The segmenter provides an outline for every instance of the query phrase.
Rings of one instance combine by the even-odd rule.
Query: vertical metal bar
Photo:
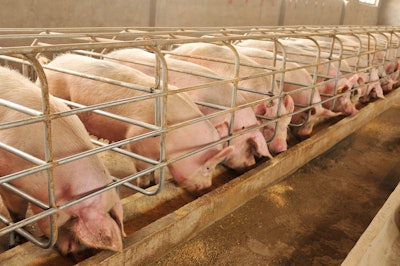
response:
[[[281,109],[282,101],[285,96],[283,95],[283,91],[286,69],[286,61],[287,57],[286,50],[282,43],[277,39],[275,39],[274,42],[274,49],[273,54],[274,52],[273,66],[275,69],[277,60],[278,48],[279,47],[282,52],[282,57],[281,68],[282,72],[280,74],[279,90],[279,94],[277,106],[276,120],[274,121],[275,125],[275,129],[277,129],[278,128],[279,118],[281,114],[282,110]],[[276,78],[274,73],[271,79],[271,91],[273,94],[273,96],[276,96],[275,87],[275,82]],[[272,135],[270,140],[274,139],[277,133],[277,130],[274,130]]]
[[[230,120],[229,135],[230,136],[232,136],[234,132],[233,131],[234,124],[235,118],[235,113],[234,111],[236,107],[236,102],[238,87],[238,83],[239,83],[238,79],[240,76],[240,58],[239,54],[235,48],[234,47],[234,46],[227,42],[222,43],[226,46],[233,52],[235,60],[235,72],[234,74],[235,80],[233,83],[233,89],[231,103],[231,108],[232,108]],[[232,138],[228,140],[228,145],[230,146],[232,142]]]
[[[321,61],[321,48],[318,42],[311,38],[308,38],[314,42],[317,48],[317,55],[315,59],[314,68],[314,70],[312,82],[312,87],[310,99],[310,104],[311,106],[314,97],[315,89],[316,91],[318,72],[319,74],[318,69],[320,65]],[[308,112],[307,118],[305,122],[305,124],[308,120],[311,114],[311,107],[310,110]]]
[[[24,56],[31,62],[36,72],[41,83],[42,101],[42,113],[48,118],[51,112],[50,107],[50,103],[48,87],[47,80],[43,69],[37,59],[31,54],[25,54]],[[44,125],[44,130],[45,160],[48,163],[52,163],[54,158],[53,158],[52,135],[51,124],[51,120],[45,119],[43,123]],[[48,190],[49,204],[50,208],[56,208],[56,200],[54,190],[54,166],[53,166],[46,170],[47,174],[48,184]],[[49,215],[50,223],[50,236],[48,242],[44,243],[40,242],[42,247],[47,248],[52,246],[56,243],[58,234],[57,219],[55,215]]]
[[[156,114],[155,120],[157,126],[161,127],[162,132],[160,136],[160,161],[165,163],[166,157],[166,143],[165,145],[166,137],[166,128],[168,127],[167,123],[167,119],[168,83],[168,69],[166,61],[159,48],[150,46],[145,47],[155,54],[156,68],[156,74],[155,81],[157,88],[163,91],[162,101],[160,101],[160,97],[156,97],[155,116]],[[160,167],[160,176],[159,185],[154,193],[156,194],[161,191],[164,184],[165,178],[165,166]]]
[[[339,57],[337,63],[337,67],[334,84],[334,92],[333,96],[335,96],[337,95],[337,91],[338,81],[341,75],[341,65],[343,58],[343,43],[335,34],[332,38],[332,44],[331,48],[330,57],[332,57],[333,53],[334,46],[335,40],[339,45]],[[333,109],[337,100],[336,96],[332,99],[332,103],[330,107],[330,110],[334,110]],[[330,63],[329,66],[331,63],[330,61]]]

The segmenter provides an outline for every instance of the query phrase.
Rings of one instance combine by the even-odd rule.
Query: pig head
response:
[[[59,209],[56,215],[56,226],[60,232],[56,243],[62,254],[74,253],[79,249],[85,248],[106,249],[117,251],[122,251],[122,236],[124,236],[122,206],[115,188],[106,191],[96,196],[67,207]],[[57,207],[103,187],[112,182],[112,178],[96,154],[63,164],[55,164],[53,169],[54,183],[54,191]],[[92,149],[93,147],[88,134],[79,119],[74,115],[52,120],[51,133],[52,148],[54,160],[56,160]],[[0,67],[0,74],[0,91],[2,98],[38,111],[42,111],[41,89],[15,71]],[[7,128],[0,131],[0,137],[3,142],[44,161],[45,154],[43,141],[45,134],[43,124],[39,122],[16,127]],[[24,192],[45,203],[49,202],[47,174],[45,170],[12,180],[11,184]],[[0,176],[5,176],[34,167],[33,163],[1,148],[0,153]],[[24,219],[28,205],[28,201],[10,191],[4,187],[0,187],[0,194],[14,222]],[[6,123],[25,119],[31,116],[3,106],[0,109],[0,123]],[[50,113],[57,113],[70,110],[67,106],[50,95]],[[50,236],[50,229],[49,218],[43,218],[37,222],[41,230],[46,236]],[[33,213],[40,213],[42,209],[32,204]]]

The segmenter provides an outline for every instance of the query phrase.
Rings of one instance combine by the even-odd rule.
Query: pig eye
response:
[[[211,170],[209,166],[208,166],[202,169],[202,175],[204,176],[208,176],[210,172],[210,170]]]

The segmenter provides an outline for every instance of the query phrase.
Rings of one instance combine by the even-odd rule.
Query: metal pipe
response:
[[[162,189],[164,182],[164,169],[170,164],[216,145],[231,141],[236,137],[269,124],[279,123],[280,119],[307,111],[307,117],[304,123],[292,126],[300,126],[307,122],[311,114],[312,107],[332,100],[332,106],[340,95],[335,88],[333,95],[321,95],[327,98],[318,103],[313,103],[311,99],[308,105],[297,105],[297,110],[290,114],[283,115],[279,106],[275,118],[257,116],[262,120],[258,125],[236,132],[230,127],[228,136],[217,141],[195,149],[173,158],[166,159],[165,149],[166,135],[169,131],[224,114],[230,114],[232,123],[236,111],[244,108],[253,107],[267,100],[260,100],[240,105],[235,104],[238,91],[244,91],[263,94],[271,100],[277,99],[280,106],[285,96],[309,90],[312,96],[317,92],[317,86],[333,81],[336,85],[339,78],[366,71],[371,74],[373,69],[383,65],[390,60],[396,60],[400,42],[400,28],[392,26],[379,27],[375,26],[292,26],[280,27],[273,26],[224,28],[210,27],[194,28],[190,27],[178,28],[117,27],[95,28],[0,29],[0,40],[14,41],[17,45],[0,48],[0,59],[9,65],[20,65],[25,75],[30,75],[33,68],[42,85],[43,110],[37,111],[0,98],[0,105],[29,115],[30,117],[23,120],[4,123],[0,125],[0,130],[35,123],[42,123],[45,129],[44,142],[46,153],[44,159],[38,158],[0,142],[0,148],[16,155],[34,164],[31,168],[15,173],[0,177],[0,185],[12,191],[43,209],[43,212],[15,223],[10,222],[1,215],[0,219],[7,227],[0,230],[0,235],[14,231],[18,232],[39,246],[48,247],[55,243],[57,231],[53,217],[51,236],[48,241],[42,242],[31,236],[22,227],[46,217],[52,217],[59,211],[108,190],[123,185],[147,195],[155,195]],[[56,199],[53,190],[53,169],[59,165],[83,158],[107,150],[112,150],[149,164],[149,168],[121,179],[115,178],[113,183],[59,206],[55,204]],[[154,53],[156,74],[154,89],[133,84],[39,64],[36,57],[41,53],[53,55],[58,53],[71,52],[101,58],[106,58],[105,51],[130,47],[142,47]],[[55,119],[78,114],[84,112],[91,112],[144,128],[150,132],[112,143],[105,144],[92,139],[97,148],[55,160],[52,155],[51,136],[51,122]],[[50,113],[49,108],[49,96],[44,69],[50,70],[145,92],[146,95],[90,106],[86,106],[64,100],[63,101],[74,109],[60,113]],[[207,42],[227,46],[235,57],[233,78],[227,78],[190,72],[184,69],[175,69],[169,66],[163,55],[170,53],[167,48],[186,43]],[[233,84],[234,89],[229,107],[203,102],[196,103],[218,110],[212,114],[172,125],[168,125],[166,116],[169,95],[207,87],[220,85],[226,83]],[[240,64],[239,53],[232,44],[239,41],[249,39],[266,40],[274,43],[272,66],[266,67],[256,65]],[[154,125],[141,121],[119,116],[99,109],[140,101],[148,99],[156,99]],[[48,203],[41,202],[10,184],[14,180],[40,171],[46,171],[49,181],[48,193],[50,194]],[[120,148],[121,146],[152,137],[160,137],[160,150],[159,159],[155,160]],[[168,90],[168,71],[176,71],[210,78],[212,82],[191,86],[175,91]],[[285,45],[284,39],[302,39],[312,43],[306,60],[290,60],[291,52]],[[240,81],[269,75],[272,80],[270,92],[261,92],[239,86]],[[152,174],[156,169],[160,171],[160,185],[151,191],[127,183],[145,175]],[[304,84],[294,81],[285,81],[286,73],[307,67],[312,69],[312,84]],[[340,69],[344,60],[356,57],[356,63],[349,72],[337,73],[333,78],[328,74],[333,63]],[[241,76],[239,68],[243,66],[259,69],[260,73],[249,76]],[[283,92],[283,81],[301,87],[294,92]],[[343,39],[350,36],[358,41],[356,47],[348,47]],[[375,60],[377,51],[386,53],[383,60]],[[295,62],[299,64],[298,68],[286,68],[287,62]],[[326,63],[328,72],[322,74],[318,71]],[[316,78],[326,77],[330,80],[318,83]],[[361,65],[361,57],[367,57],[367,65]],[[282,67],[277,67],[277,60],[281,60]],[[279,87],[275,88],[274,81],[279,81]],[[327,46],[322,39],[330,41]],[[209,58],[202,58],[206,60],[216,60]],[[24,45],[29,41],[31,46]],[[394,57],[390,57],[393,49]],[[322,54],[328,51],[328,56]],[[370,75],[368,83],[372,82]]]

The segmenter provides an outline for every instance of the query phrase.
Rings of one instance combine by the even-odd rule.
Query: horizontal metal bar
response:
[[[15,64],[20,64],[30,71],[31,62],[24,59],[24,54],[37,55],[41,53],[53,53],[72,52],[104,58],[108,56],[96,50],[114,49],[134,47],[152,48],[163,54],[171,53],[163,47],[195,42],[208,42],[216,44],[231,43],[247,39],[264,40],[277,43],[282,42],[274,52],[275,60],[300,63],[298,68],[265,67],[249,64],[245,65],[261,71],[250,76],[236,76],[232,72],[232,78],[227,78],[188,71],[184,69],[173,69],[166,65],[160,64],[164,71],[176,71],[209,78],[210,82],[173,91],[167,90],[165,84],[161,86],[152,88],[43,65],[43,68],[141,91],[144,95],[90,106],[86,106],[62,100],[74,109],[65,112],[46,114],[0,98],[0,105],[32,116],[19,121],[4,122],[0,126],[0,130],[40,122],[48,121],[85,112],[91,112],[148,129],[148,133],[108,144],[93,140],[91,141],[99,147],[50,162],[35,157],[8,145],[0,142],[0,148],[10,152],[34,164],[30,169],[0,177],[0,184],[43,209],[45,211],[14,224],[0,215],[0,220],[8,226],[0,231],[0,235],[15,230],[39,245],[40,241],[28,236],[22,227],[103,192],[123,185],[147,195],[154,195],[162,189],[164,176],[164,168],[170,164],[216,145],[228,142],[237,137],[270,124],[277,123],[280,119],[304,112],[309,114],[312,107],[326,102],[335,101],[341,94],[321,94],[328,97],[320,102],[303,105],[296,104],[297,110],[289,114],[282,115],[279,108],[276,117],[257,117],[264,120],[259,124],[231,134],[215,142],[196,148],[176,157],[158,160],[140,155],[120,148],[120,146],[152,137],[160,137],[161,141],[166,134],[173,130],[221,115],[229,115],[234,116],[234,112],[267,101],[278,99],[280,105],[284,96],[306,91],[315,92],[317,86],[362,72],[370,72],[374,68],[383,66],[387,60],[396,60],[400,43],[399,38],[400,27],[354,26],[268,26],[264,27],[234,27],[228,28],[212,27],[158,28],[136,27],[108,27],[28,29],[0,29],[0,40],[15,41],[18,45],[0,48],[0,59]],[[16,179],[63,164],[102,152],[107,150],[112,150],[136,160],[140,160],[149,164],[149,168],[120,179],[113,177],[114,182],[62,205],[52,208],[8,183]],[[164,100],[173,94],[230,83],[234,89],[266,95],[264,99],[240,105],[225,106],[198,101],[197,104],[216,109],[215,113],[163,127],[161,123],[152,124],[113,114],[99,109],[140,101],[151,98]],[[275,95],[270,92],[263,92],[235,85],[240,81],[269,75],[273,80],[299,86],[298,90],[284,92],[280,89]],[[357,60],[352,69],[330,77],[329,73],[317,74],[317,68],[324,65],[341,64],[346,60],[352,58],[359,59],[364,57],[369,59],[363,66]],[[304,60],[290,61],[291,53],[284,45],[284,39],[303,39],[313,43],[303,56]],[[157,170],[161,171],[161,183],[155,190],[149,192],[128,182],[152,173]],[[315,69],[312,84],[285,80],[284,74],[299,69],[311,68]],[[348,46],[341,41],[348,36],[356,36],[360,43],[355,46]],[[389,48],[396,52],[396,58],[389,58]],[[316,77],[329,78],[329,81],[316,82]],[[386,53],[384,58],[376,59],[376,53]],[[167,113],[161,113],[161,122]],[[367,37],[368,44],[361,43]],[[26,46],[28,40],[31,46]],[[161,143],[160,150],[165,143]],[[302,126],[293,124],[293,127]],[[214,59],[204,58],[210,61]]]

